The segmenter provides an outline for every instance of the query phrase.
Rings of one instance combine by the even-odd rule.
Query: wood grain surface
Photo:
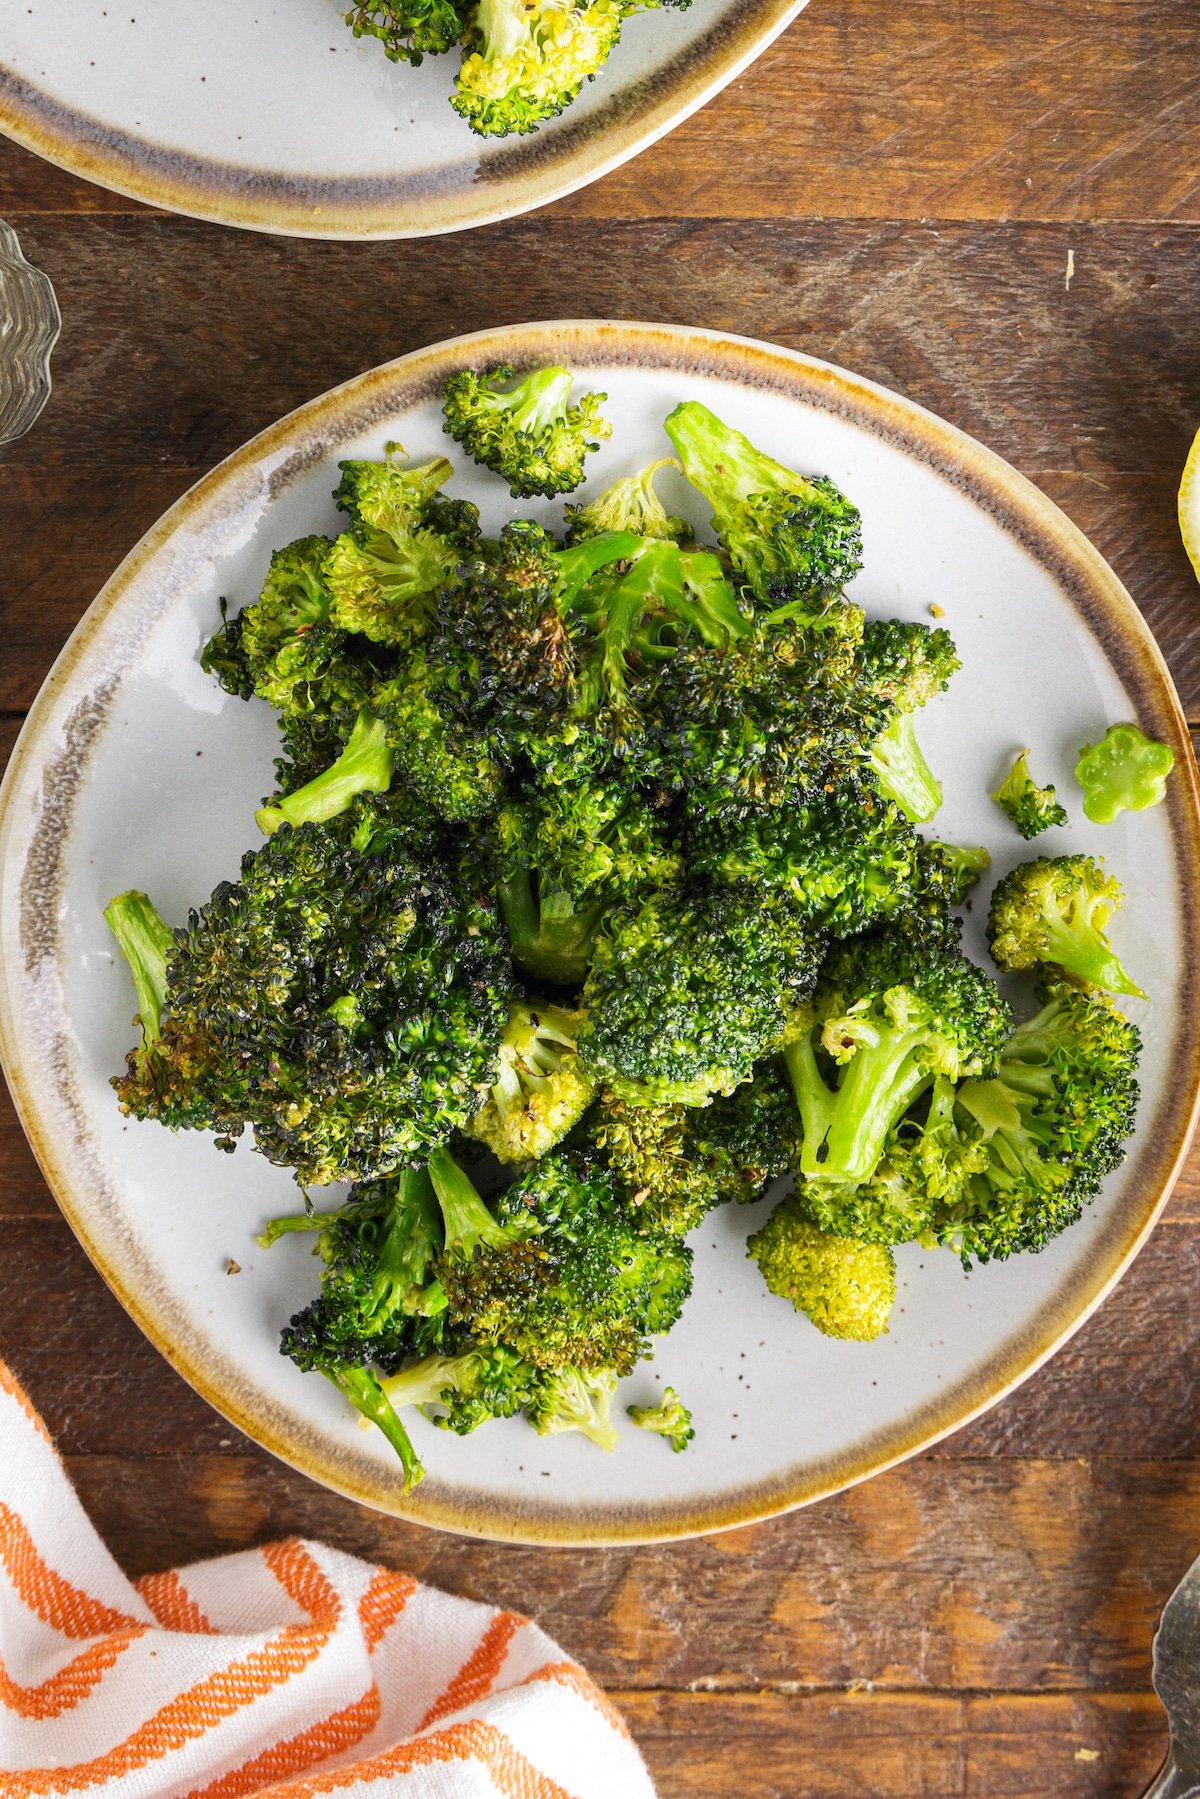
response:
[[[0,210],[56,285],[64,317],[51,407],[24,443],[0,452],[0,761],[62,643],[103,581],[157,515],[217,460],[291,407],[369,365],[446,336],[509,320],[602,314],[703,324],[764,337],[832,359],[895,387],[975,434],[1039,483],[1099,545],[1156,630],[1191,720],[1200,726],[1200,594],[1177,539],[1173,490],[1200,412],[1200,11],[1183,0],[813,0],[799,20],[733,87],[644,156],[554,208],[465,237],[365,246],[275,241],[158,215],[0,144]],[[1149,1687],[1151,1633],[1163,1601],[1200,1547],[1200,1158],[1194,1155],[1149,1245],[1104,1307],[1049,1365],[994,1411],[910,1464],[808,1511],[706,1540],[648,1549],[549,1551],[474,1543],[405,1526],[331,1496],[254,1448],[177,1379],[118,1307],[65,1227],[5,1100],[0,1103],[0,1345],[54,1430],[88,1511],[131,1574],[300,1531],[467,1594],[533,1612],[623,1705],[665,1799],[1124,1799],[1139,1794],[1164,1751],[1163,1718]]]

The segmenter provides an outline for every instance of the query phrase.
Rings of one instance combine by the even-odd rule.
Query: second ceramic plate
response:
[[[1149,1230],[1185,1146],[1200,1077],[1196,935],[1189,896],[1200,890],[1200,827],[1187,737],[1163,662],[1127,593],[1065,517],[1008,466],[949,426],[864,380],[789,352],[705,332],[627,324],[573,323],[511,329],[439,345],[367,374],[293,414],[246,446],[186,495],[133,552],[89,611],[49,679],[15,752],[0,808],[0,1048],[26,1129],[65,1213],[107,1280],[160,1349],[231,1421],[294,1465],[354,1498],[435,1525],[510,1539],[589,1543],[671,1537],[751,1520],[822,1495],[887,1466],[992,1404],[1050,1354],[1106,1294]],[[238,605],[257,593],[273,546],[337,524],[331,495],[338,457],[378,455],[389,438],[419,456],[444,448],[438,394],[454,367],[565,362],[606,393],[614,434],[593,462],[590,489],[665,452],[661,420],[681,397],[702,399],[791,466],[830,474],[862,507],[866,561],[852,594],[869,612],[923,620],[940,605],[964,662],[947,695],[922,713],[921,738],[947,789],[937,831],[955,842],[989,844],[999,874],[1029,853],[987,796],[1015,749],[1028,744],[1039,779],[1055,781],[1076,823],[1039,840],[1039,850],[1100,850],[1130,892],[1113,932],[1122,957],[1153,998],[1134,1009],[1145,1034],[1144,1101],[1129,1159],[1082,1221],[1041,1254],[965,1273],[951,1253],[899,1252],[900,1295],[888,1335],[871,1345],[833,1342],[765,1290],[743,1247],[763,1208],[724,1208],[694,1235],[697,1286],[680,1325],[622,1390],[619,1403],[644,1402],[670,1380],[695,1410],[696,1439],[683,1456],[630,1427],[610,1457],[580,1438],[540,1439],[516,1420],[458,1439],[413,1421],[428,1480],[405,1498],[391,1453],[322,1380],[301,1374],[277,1353],[278,1328],[316,1289],[309,1245],[293,1237],[264,1255],[253,1241],[263,1219],[295,1205],[294,1185],[244,1146],[224,1157],[205,1138],[123,1120],[107,1083],[131,1042],[132,990],[100,916],[107,898],[130,885],[146,887],[168,919],[181,922],[256,839],[252,809],[271,784],[274,715],[224,695],[198,666],[222,594]],[[1099,829],[1085,825],[1071,776],[1075,748],[1126,716],[1173,745],[1178,761],[1167,805]],[[451,489],[479,502],[493,532],[512,509],[503,484],[462,466]],[[979,905],[967,946],[983,960]]]
[[[428,235],[490,223],[542,205],[596,179],[663,135],[733,79],[801,9],[806,0],[694,0],[688,11],[658,10],[632,18],[607,66],[564,115],[525,137],[481,141],[448,106],[458,55],[428,58],[418,70],[390,64],[375,40],[356,42],[342,21],[349,0],[208,0],[188,6],[153,0],[132,9],[91,0],[36,0],[0,11],[0,130],[78,175],[172,211],[267,232],[324,238],[393,238]]]

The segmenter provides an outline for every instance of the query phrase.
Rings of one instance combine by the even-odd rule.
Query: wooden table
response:
[[[1200,594],[1177,540],[1173,490],[1200,413],[1200,11],[1193,0],[818,0],[743,79],[635,163],[553,208],[490,230],[420,243],[357,246],[272,240],[160,215],[75,181],[9,145],[0,149],[0,210],[56,285],[65,320],[50,408],[25,443],[2,453],[0,754],[7,750],[57,650],[109,572],[157,515],[209,466],[283,412],[365,367],[444,336],[503,321],[598,314],[708,324],[802,348],[886,382],[977,435],[1041,485],[1097,543],[1143,607],[1165,650],[1190,718],[1200,721]],[[1150,1640],[1158,1609],[1200,1546],[1200,1156],[1194,1159],[1152,1240],[1111,1299],[1055,1361],[988,1416],[904,1467],[811,1510],[708,1540],[640,1550],[555,1552],[469,1543],[389,1521],[325,1493],[242,1440],[174,1375],[114,1302],[60,1218],[9,1110],[0,1119],[0,1346],[47,1417],[90,1513],[131,1574],[301,1531],[470,1595],[529,1610],[604,1682],[630,1718],[665,1799],[885,1799],[1139,1794],[1164,1749],[1163,1719],[1150,1690]]]

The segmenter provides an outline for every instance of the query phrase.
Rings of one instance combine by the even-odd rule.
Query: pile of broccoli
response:
[[[311,1232],[320,1264],[319,1294],[283,1330],[283,1353],[329,1378],[396,1448],[409,1486],[422,1473],[401,1414],[410,1406],[457,1433],[520,1412],[542,1433],[577,1430],[610,1448],[613,1391],[678,1319],[692,1283],[688,1236],[716,1206],[755,1202],[782,1175],[794,1185],[748,1245],[766,1283],[830,1336],[869,1341],[885,1329],[896,1288],[894,1245],[950,1245],[968,1264],[1039,1248],[1080,1215],[1133,1130],[1139,1037],[1110,996],[1140,993],[1103,933],[1121,890],[1080,854],[1024,862],[996,886],[988,924],[995,966],[1034,974],[1037,1010],[1017,1024],[994,976],[963,954],[957,914],[989,858],[921,833],[941,801],[915,722],[958,667],[946,629],[866,616],[845,593],[862,560],[859,512],[829,479],[792,472],[695,401],[665,420],[674,455],[567,509],[560,535],[519,517],[488,539],[473,506],[446,494],[450,462],[345,461],[336,495],[345,528],[277,550],[259,596],[216,631],[203,662],[229,692],[269,702],[281,726],[275,788],[257,815],[264,840],[181,929],[169,930],[143,893],[120,895],[105,914],[133,971],[142,1036],[113,1086],[127,1115],[211,1131],[226,1150],[251,1126],[257,1151],[296,1175],[304,1205],[261,1239]],[[565,370],[455,376],[446,391],[446,429],[518,494],[570,492],[603,425],[594,394],[572,407]],[[655,488],[669,462],[707,502],[715,543],[700,544]],[[632,1418],[682,1450],[693,1434],[687,1408],[672,1388]],[[313,1188],[347,1185],[336,1207],[317,1208]]]
[[[462,55],[450,104],[474,132],[492,137],[531,132],[564,110],[599,72],[619,40],[624,22],[636,12],[665,8],[685,9],[691,0],[357,0],[344,17],[356,38],[377,38],[389,60],[419,66],[425,57],[460,49]]]

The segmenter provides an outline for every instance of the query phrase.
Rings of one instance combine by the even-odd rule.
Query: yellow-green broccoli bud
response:
[[[444,429],[479,463],[508,480],[513,497],[540,495],[551,497],[581,485],[585,456],[598,448],[597,439],[611,435],[611,425],[598,412],[604,393],[585,393],[575,405],[569,403],[574,377],[568,369],[555,367],[535,370],[514,380],[512,367],[501,365],[482,373],[464,369],[449,377],[445,385]],[[598,0],[587,10],[566,9],[565,16],[582,22],[608,0]],[[531,30],[539,8],[519,11],[519,31]],[[475,54],[464,62],[460,82],[485,59]],[[512,0],[490,10],[499,13],[512,6]]]
[[[998,967],[1018,973],[1043,964],[1060,969],[1086,985],[1143,998],[1147,996],[1126,973],[1104,934],[1104,928],[1124,896],[1117,879],[1106,876],[1101,865],[1088,857],[1076,855],[1024,862],[998,883],[992,898],[987,929],[992,956]]]
[[[1174,765],[1174,754],[1169,746],[1146,738],[1135,724],[1125,723],[1112,726],[1098,744],[1083,746],[1075,768],[1076,779],[1084,794],[1084,811],[1090,822],[1109,824],[1125,809],[1139,811],[1161,803],[1165,795],[1166,781]]]
[[[468,1134],[485,1144],[502,1161],[512,1163],[538,1159],[563,1138],[585,1112],[595,1087],[580,1067],[576,1053],[576,1038],[585,1014],[549,1003],[513,1001],[498,1053],[497,1075],[484,1105],[467,1126]]]
[[[643,539],[672,540],[681,544],[690,541],[695,534],[691,526],[683,517],[668,514],[654,487],[654,477],[661,468],[673,468],[682,475],[682,465],[674,458],[668,457],[653,462],[637,474],[619,479],[592,501],[566,507],[567,541],[572,544],[613,531],[628,531]]]
[[[684,1451],[695,1435],[690,1411],[684,1405],[673,1387],[667,1386],[658,1405],[640,1407],[631,1405],[626,1408],[628,1415],[638,1427],[662,1435],[669,1443],[675,1453]]]
[[[822,1234],[805,1216],[798,1196],[792,1193],[778,1205],[762,1229],[749,1239],[748,1254],[757,1262],[769,1291],[789,1301],[827,1336],[870,1342],[884,1332],[896,1292],[894,1256],[888,1246]]]
[[[609,1370],[582,1371],[574,1368],[563,1368],[544,1374],[527,1406],[527,1417],[540,1436],[578,1430],[603,1449],[612,1450],[617,1446],[618,1434],[611,1416],[611,1405],[617,1377]]]
[[[991,796],[1025,839],[1029,840],[1049,828],[1067,824],[1068,816],[1064,807],[1056,801],[1053,783],[1043,788],[1037,785],[1028,769],[1029,750],[1025,749],[1017,756],[1009,772]]]

